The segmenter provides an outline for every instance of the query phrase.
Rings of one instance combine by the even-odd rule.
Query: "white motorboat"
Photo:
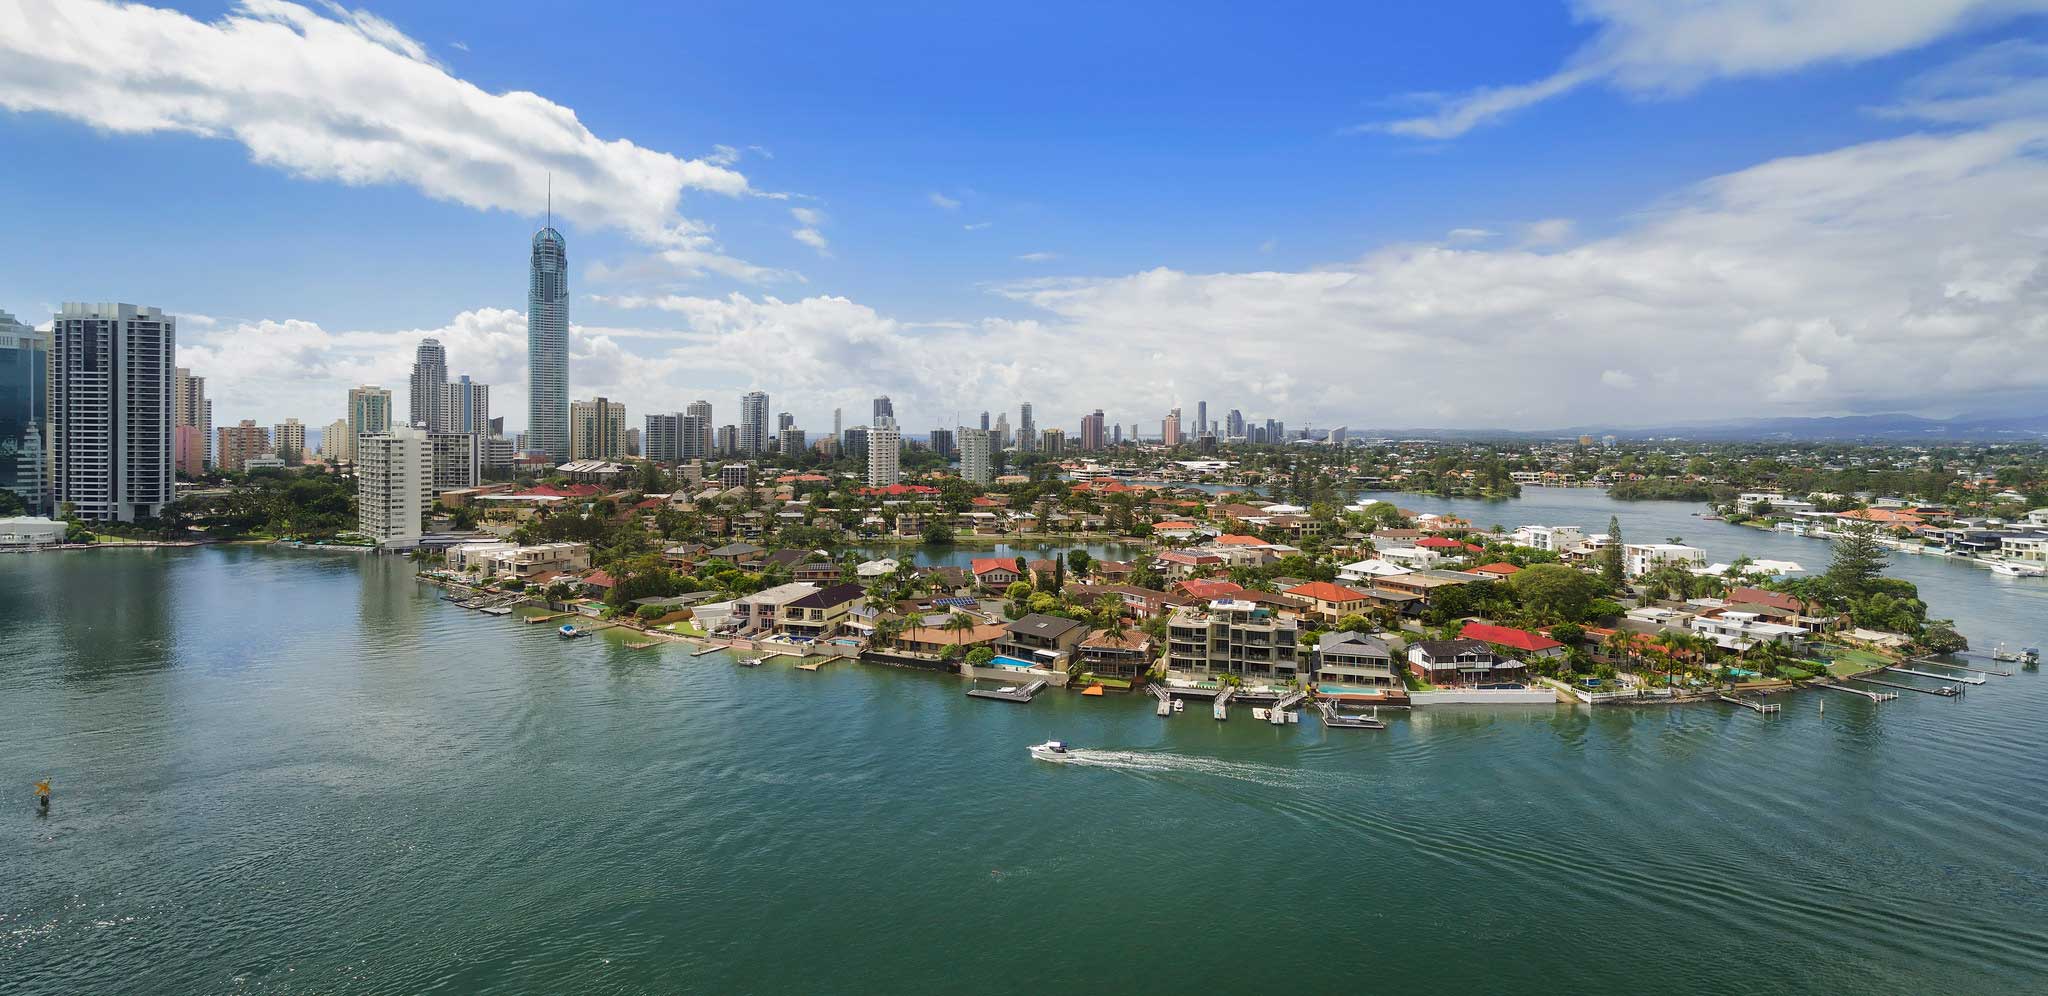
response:
[[[1033,758],[1054,763],[1067,763],[1073,759],[1073,749],[1063,741],[1055,740],[1049,740],[1044,743],[1030,746],[1028,750]]]
[[[1184,700],[1180,699],[1174,699],[1172,708],[1174,713],[1179,713],[1183,711],[1185,706]]]
[[[1997,575],[2007,577],[2039,577],[2048,576],[2048,569],[2038,566],[2012,563],[2008,561],[1991,564],[1991,571]]]

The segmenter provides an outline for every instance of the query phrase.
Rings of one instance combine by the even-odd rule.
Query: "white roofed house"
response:
[[[738,631],[744,633],[771,630],[781,616],[781,607],[820,589],[811,583],[792,582],[744,596],[734,601],[733,620]]]
[[[1379,558],[1373,558],[1344,565],[1339,570],[1338,577],[1339,581],[1352,582],[1368,581],[1374,578],[1397,576],[1413,573],[1410,569]]]
[[[1711,639],[1721,648],[1738,651],[1745,651],[1758,644],[1767,642],[1795,646],[1805,639],[1807,632],[1798,626],[1768,622],[1759,613],[1734,610],[1723,610],[1714,613],[1695,616],[1689,621],[1688,628]]]

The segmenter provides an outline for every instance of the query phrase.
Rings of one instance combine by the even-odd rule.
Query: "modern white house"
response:
[[[2048,536],[2003,536],[2000,542],[2000,554],[2005,560],[2038,565],[2048,565]]]
[[[1627,575],[1633,577],[1648,573],[1666,564],[1677,564],[1688,569],[1705,565],[1705,552],[1699,548],[1681,544],[1661,543],[1623,544],[1624,564]]]
[[[1688,628],[1711,639],[1719,646],[1725,649],[1744,651],[1760,643],[1771,642],[1792,646],[1805,638],[1807,632],[1799,627],[1765,621],[1758,613],[1742,611],[1723,611],[1714,615],[1698,615],[1689,620]]]
[[[1587,544],[1587,537],[1577,526],[1524,525],[1516,529],[1510,536],[1511,541],[1520,546],[1561,554],[1582,548]]]
[[[1411,569],[1396,564],[1381,558],[1374,558],[1345,565],[1339,569],[1338,579],[1347,582],[1366,582],[1374,578],[1396,576],[1413,573]]]

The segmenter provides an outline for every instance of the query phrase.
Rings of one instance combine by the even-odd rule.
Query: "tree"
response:
[[[970,649],[965,656],[965,662],[971,666],[985,666],[993,661],[995,654],[991,648],[983,646]]]
[[[1872,593],[1889,563],[1889,551],[1876,540],[1874,531],[1866,527],[1852,527],[1834,540],[1833,556],[1824,576],[1831,593],[1839,600],[1850,600]]]
[[[950,545],[954,543],[956,538],[954,531],[943,523],[933,522],[923,530],[923,542],[930,545]]]
[[[1066,561],[1069,572],[1077,577],[1084,577],[1088,575],[1092,565],[1092,557],[1085,549],[1073,549],[1066,554]]]
[[[1510,576],[1507,584],[1527,613],[1539,624],[1554,622],[1575,623],[1585,618],[1593,596],[1593,584],[1587,576],[1575,568],[1559,564],[1537,564]]]
[[[965,634],[972,631],[977,624],[973,617],[963,612],[955,611],[950,613],[946,621],[941,625],[941,629],[954,635],[956,647],[964,642]]]
[[[1956,630],[1952,621],[1944,619],[1935,619],[1927,622],[1918,642],[1922,649],[1930,653],[1943,654],[1955,653],[1968,649],[1968,640]]]
[[[1609,545],[1603,552],[1601,563],[1602,580],[1610,592],[1621,591],[1625,581],[1624,557],[1621,529],[1617,516],[1611,516],[1608,529]]]

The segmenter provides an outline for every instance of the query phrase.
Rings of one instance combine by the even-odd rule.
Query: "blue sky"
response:
[[[60,300],[122,298],[187,314],[185,361],[211,378],[219,418],[332,420],[350,383],[402,385],[411,342],[439,333],[455,367],[497,382],[499,412],[522,425],[525,245],[541,211],[535,179],[552,170],[576,276],[574,397],[607,391],[637,415],[708,397],[727,420],[739,392],[760,386],[815,431],[887,391],[914,430],[1033,400],[1043,423],[1072,426],[1093,406],[1152,430],[1170,405],[1359,427],[1628,424],[1738,415],[1958,409],[2039,399],[2048,216],[2041,189],[2048,23],[2038,3],[1817,1],[1789,14],[1762,0],[1678,5],[1632,0],[1411,5],[1037,4],[1026,8],[725,4],[644,6],[414,3],[357,10],[260,2],[151,8],[12,0],[0,4],[0,208],[24,251],[0,271],[0,307],[37,322]],[[174,55],[169,77],[107,68],[144,49]]]

